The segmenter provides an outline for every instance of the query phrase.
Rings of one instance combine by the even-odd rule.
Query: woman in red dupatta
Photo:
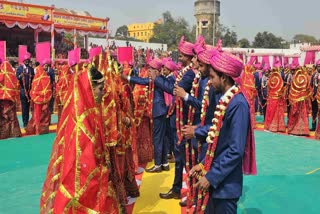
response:
[[[272,132],[284,132],[287,130],[286,129],[284,121],[284,115],[286,106],[285,93],[284,82],[281,76],[280,71],[276,68],[272,70],[272,71],[267,84],[268,90],[267,106],[266,115],[265,125],[264,126],[265,130],[268,130]]]
[[[49,108],[49,103],[52,96],[52,87],[49,75],[44,70],[42,66],[35,67],[35,75],[33,80],[31,89],[30,94],[31,99],[33,103],[33,112],[32,117],[28,124],[26,128],[26,135],[39,134],[44,134],[49,133],[49,127],[51,119],[51,114]]]
[[[15,137],[21,137],[21,132],[18,121],[16,111],[16,103],[19,98],[19,87],[15,72],[8,61],[6,61],[1,64],[0,69],[0,139]]]
[[[136,84],[133,91],[134,100],[135,106],[134,113],[135,121],[137,128],[137,145],[139,164],[145,164],[153,160],[153,156],[152,132],[151,115],[151,111],[148,111],[148,104],[149,100],[148,100],[150,89],[149,91],[148,86],[138,85]],[[139,73],[139,77],[146,78],[148,77],[148,69],[142,68]]]
[[[256,128],[256,121],[255,104],[255,100],[257,95],[257,91],[255,85],[255,81],[253,73],[255,72],[255,70],[253,66],[249,65],[245,66],[245,67],[241,77],[243,85],[243,89],[245,90],[248,96],[248,100],[250,108],[251,119],[251,123],[253,128]]]
[[[291,106],[288,119],[288,134],[297,135],[309,135],[308,114],[307,107],[309,100],[308,100],[312,94],[312,90],[310,87],[310,78],[306,70],[299,68],[294,74],[290,88],[289,95],[289,101]]]
[[[43,187],[40,203],[40,213],[103,213],[115,213],[110,211],[110,207],[107,200],[108,187],[109,163],[109,157],[108,148],[105,144],[103,132],[101,109],[101,100],[103,93],[104,79],[99,71],[90,71],[90,76],[88,70],[84,70],[75,74],[68,91],[66,102],[62,113],[53,147],[46,178]]]
[[[69,87],[71,81],[72,75],[69,70],[69,66],[66,64],[64,65],[60,65],[58,68],[58,80],[56,86],[56,100],[58,108],[58,120],[60,120],[62,110],[65,103],[65,98],[68,91],[68,87]]]

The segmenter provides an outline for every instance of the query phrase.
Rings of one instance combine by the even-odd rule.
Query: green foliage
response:
[[[298,43],[305,43],[318,44],[318,40],[313,36],[304,34],[298,34],[293,37],[293,42]]]
[[[253,48],[272,48],[277,49],[286,48],[288,43],[283,39],[280,37],[278,37],[273,34],[266,31],[262,32],[264,33],[259,32],[255,37],[254,41],[252,45]]]
[[[244,38],[238,41],[238,46],[241,48],[250,48],[250,43],[248,39]]]
[[[186,36],[186,40],[191,41],[192,38],[188,23],[187,22],[184,18],[178,17],[180,18],[174,18],[168,10],[167,12],[163,13],[163,23],[161,24],[156,24],[154,28],[154,35],[150,40],[150,42],[163,43],[167,44],[169,50],[172,50],[177,48],[179,42],[182,35]]]
[[[116,30],[115,38],[127,38],[129,36],[128,33],[128,27],[125,25],[121,26]]]
[[[227,27],[221,24],[219,24],[217,31],[217,38],[222,40],[222,46],[225,47],[236,47],[237,45],[237,36],[236,32],[235,32],[231,30]],[[215,44],[216,44],[218,40],[216,40]]]

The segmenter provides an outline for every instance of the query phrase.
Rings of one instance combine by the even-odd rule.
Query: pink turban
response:
[[[265,65],[262,70],[264,71],[262,72],[265,72],[271,69],[270,65],[265,64]]]
[[[170,71],[174,71],[178,70],[178,66],[171,60],[170,60],[166,62],[164,66],[170,70]]]
[[[280,61],[279,61],[275,62],[275,63],[273,67],[276,68],[280,68],[282,65]]]
[[[229,76],[234,79],[238,78],[241,74],[243,69],[243,63],[241,59],[234,55],[230,53],[218,51],[217,50],[212,52],[212,57],[210,61],[211,66],[216,70],[225,74]]]
[[[211,50],[207,49],[207,46],[205,44],[204,38],[203,36],[199,36],[194,46],[194,51],[196,54],[199,61],[206,64],[210,64],[210,62],[213,52],[214,47],[211,47]]]
[[[292,62],[290,66],[290,69],[293,70],[297,69],[300,65],[299,66],[299,62],[298,57],[293,57]]]
[[[316,66],[320,66],[320,59],[316,62]]]
[[[171,61],[171,58],[169,57],[164,57],[166,58],[162,58],[162,65],[165,66],[166,62]]]
[[[189,56],[193,56],[194,55],[193,52],[193,46],[195,46],[191,43],[185,41],[185,37],[183,36],[182,36],[179,43],[178,48],[180,52],[184,54]]]
[[[156,58],[152,60],[148,63],[150,67],[154,69],[159,70],[162,68],[162,60],[161,60],[157,58]]]
[[[28,52],[24,55],[23,60],[23,61],[28,60],[32,59],[31,58],[31,54]]]
[[[46,64],[49,65],[51,64],[51,60],[47,58],[43,60],[41,66],[42,64],[42,66]]]

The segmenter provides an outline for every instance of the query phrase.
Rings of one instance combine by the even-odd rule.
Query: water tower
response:
[[[194,4],[195,10],[195,14],[194,14],[197,20],[196,36],[201,35],[205,37],[207,45],[208,44],[215,44],[216,42],[216,35],[219,21],[220,11],[220,1],[218,0],[196,0]]]

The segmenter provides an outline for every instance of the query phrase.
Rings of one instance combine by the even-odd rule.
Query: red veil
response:
[[[65,106],[62,113],[52,151],[45,181],[43,187],[40,202],[40,213],[93,213],[97,212],[102,213],[107,213],[107,206],[108,178],[109,170],[106,163],[106,156],[108,153],[104,145],[103,128],[101,114],[101,106],[95,103],[94,98],[93,89],[90,82],[90,78],[87,70],[83,70],[75,75],[67,93]]]

